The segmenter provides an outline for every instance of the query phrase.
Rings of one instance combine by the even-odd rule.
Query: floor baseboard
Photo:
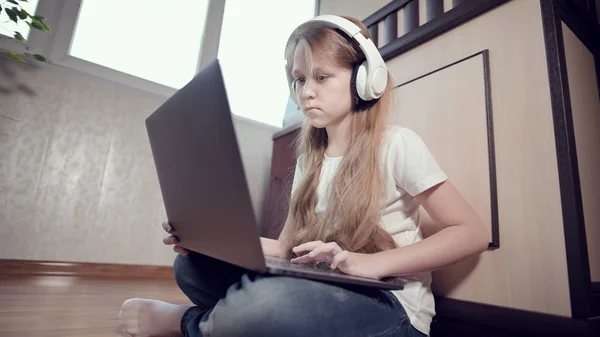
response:
[[[598,336],[600,318],[580,319],[533,312],[459,300],[436,296],[436,310],[437,314],[432,325],[432,337],[453,336],[475,336],[512,337],[538,337],[560,336],[579,337]]]
[[[173,268],[169,266],[139,265],[102,263],[75,262],[53,261],[22,260],[6,259],[0,259],[0,268],[2,275],[51,275],[55,276],[60,275],[75,276],[98,277],[144,278],[173,278]]]

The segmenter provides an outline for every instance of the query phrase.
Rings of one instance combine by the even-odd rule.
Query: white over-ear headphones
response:
[[[385,62],[372,40],[364,37],[360,28],[352,22],[342,17],[334,15],[320,15],[300,25],[297,29],[301,27],[312,25],[323,26],[340,29],[351,38],[357,41],[366,58],[358,67],[355,71],[356,74],[354,80],[356,93],[364,101],[371,101],[380,97],[383,93],[387,85],[388,73]],[[292,40],[291,35],[286,45],[286,56]],[[293,88],[289,88],[292,90],[292,99],[296,101],[295,93],[293,92]]]

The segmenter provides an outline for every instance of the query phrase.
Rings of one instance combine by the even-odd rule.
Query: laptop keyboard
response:
[[[339,274],[343,275],[347,275],[338,269],[332,270],[330,267],[330,263],[326,262],[319,262],[321,261],[306,264],[292,263],[289,260],[264,256],[268,266],[277,267],[288,269],[305,270],[317,271],[321,272]],[[381,281],[393,284],[403,285],[406,283],[404,279],[400,277],[388,277],[381,279]]]
[[[304,270],[321,271],[335,273],[340,274],[344,274],[338,269],[332,270],[330,267],[330,263],[327,262],[317,261],[310,263],[303,264],[297,263],[293,263],[288,260],[283,259],[279,259],[265,256],[265,258],[269,265],[292,269]]]

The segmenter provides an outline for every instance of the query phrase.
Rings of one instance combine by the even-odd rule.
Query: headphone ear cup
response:
[[[367,82],[366,61],[359,65],[355,65],[351,77],[351,89],[354,101],[353,111],[357,112],[362,111],[368,109],[378,102],[379,99],[372,99],[366,100],[362,97],[367,95],[365,94]]]

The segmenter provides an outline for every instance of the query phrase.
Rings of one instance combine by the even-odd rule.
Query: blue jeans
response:
[[[341,286],[298,278],[262,275],[198,253],[191,252],[187,257],[177,255],[174,264],[175,281],[184,293],[195,305],[186,311],[181,322],[181,330],[185,337],[231,336],[258,337],[281,336],[404,336],[411,337],[425,335],[412,327],[405,311],[392,292],[357,286]]]

